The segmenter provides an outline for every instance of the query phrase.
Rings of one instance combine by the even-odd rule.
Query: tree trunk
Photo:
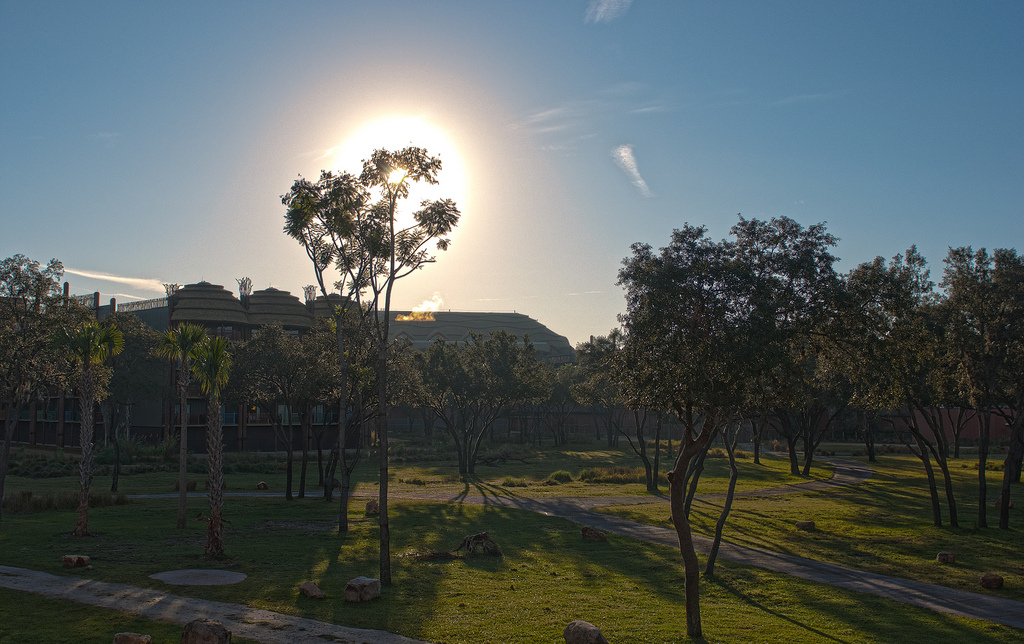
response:
[[[2,520],[2,506],[5,493],[5,483],[7,474],[9,470],[10,456],[13,439],[14,430],[16,425],[17,419],[20,415],[21,405],[7,404],[6,407],[7,413],[7,417],[4,424],[4,437],[2,449],[0,452],[0,520]]]
[[[979,430],[978,449],[978,477],[979,481],[978,492],[978,519],[977,524],[979,528],[987,528],[987,474],[986,470],[990,439],[991,419],[991,414],[990,410],[985,410],[982,414]]]
[[[1011,436],[1007,456],[1004,462],[1004,467],[1000,498],[999,517],[999,529],[1009,529],[1009,510],[1011,483],[1020,477],[1021,460],[1024,456],[1024,420],[1024,414],[1019,413],[1011,426]]]
[[[217,397],[211,396],[208,403],[207,418],[208,486],[210,513],[208,520],[207,540],[205,554],[212,557],[221,557],[224,552],[223,527],[223,441],[219,401]]]
[[[301,460],[298,498],[305,498],[305,491],[309,454],[309,442],[311,435],[311,409],[307,408],[304,413],[300,427],[302,439]]]
[[[187,400],[187,380],[183,380],[182,374],[188,374],[189,364],[182,360],[179,364],[179,373],[180,417],[179,450],[179,469],[178,482],[179,486],[177,528],[183,530],[186,526],[187,502],[187,431],[188,423]]]
[[[78,537],[89,536],[88,521],[89,500],[92,477],[93,441],[93,410],[95,398],[95,385],[92,372],[88,365],[83,365],[79,400],[81,412],[81,420],[80,439],[82,451],[82,459],[79,465],[80,473],[80,495],[74,536]]]
[[[385,318],[385,333],[380,341],[378,360],[378,433],[379,455],[379,545],[380,579],[382,586],[390,586],[392,582],[390,552],[390,531],[388,509],[389,446],[388,435],[388,416],[386,390],[387,364],[386,351],[387,336],[386,334],[387,318]]]
[[[715,563],[720,546],[725,523],[730,512],[734,498],[738,474],[735,455],[736,441],[738,437],[738,428],[737,433],[731,443],[726,436],[725,445],[729,459],[730,477],[727,494],[721,513],[716,523],[715,536],[706,563],[704,576],[709,577],[713,576]]]

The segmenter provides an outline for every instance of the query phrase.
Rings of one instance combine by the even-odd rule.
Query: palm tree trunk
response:
[[[206,556],[217,557],[222,556],[224,551],[223,534],[223,439],[218,397],[211,395],[209,399],[207,415],[208,482],[209,490],[210,515],[208,521],[207,542],[205,552]]]
[[[179,491],[178,502],[177,529],[184,529],[186,525],[187,503],[187,430],[188,424],[187,401],[187,378],[189,371],[189,364],[183,360],[179,364],[179,372],[178,383],[180,398],[180,407],[179,418],[180,422],[179,445],[179,471],[178,481]]]
[[[89,500],[92,477],[93,437],[93,410],[95,398],[95,385],[91,368],[87,365],[83,365],[80,386],[80,399],[81,419],[80,440],[82,451],[82,459],[79,466],[80,472],[80,495],[74,537],[89,536],[88,521]]]

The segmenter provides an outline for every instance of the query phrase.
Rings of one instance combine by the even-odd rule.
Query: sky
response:
[[[376,148],[416,144],[438,154],[444,165],[435,197],[454,197],[463,215],[447,252],[395,286],[394,309],[412,308],[428,301],[446,311],[513,311],[529,315],[576,344],[613,329],[626,304],[616,274],[635,242],[661,248],[682,224],[705,225],[714,239],[726,238],[738,218],[789,217],[805,225],[823,222],[837,238],[838,270],[919,246],[938,282],[948,247],[1024,248],[1024,1],[981,2],[592,0],[438,1],[53,2],[0,0],[0,255],[62,260],[72,292],[125,302],[164,296],[164,283],[214,282],[236,292],[238,278],[249,277],[257,290],[273,286],[302,297],[302,287],[315,281],[302,247],[284,234],[281,197],[299,176],[315,179],[323,169],[351,171]]]

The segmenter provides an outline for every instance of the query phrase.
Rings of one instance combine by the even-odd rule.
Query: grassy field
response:
[[[1024,602],[1024,516],[1020,509],[1011,510],[1011,530],[977,529],[977,469],[960,467],[965,461],[956,462],[951,471],[954,478],[960,528],[949,528],[944,495],[942,503],[945,528],[933,527],[930,502],[920,462],[909,456],[880,456],[871,480],[854,487],[760,499],[736,498],[724,535],[727,541],[834,563],[839,565],[980,592],[979,577],[988,571],[1003,575],[1006,585],[998,594]],[[641,505],[598,508],[604,512],[653,525],[670,525],[667,501]],[[712,536],[722,501],[696,501],[691,519],[695,533]],[[988,520],[990,527],[998,525],[998,512],[994,504],[1003,473],[988,472],[989,495]],[[934,562],[939,551],[954,551],[957,561],[951,566]],[[795,521],[815,520],[816,531],[796,531]]]
[[[73,510],[6,515],[0,527],[0,553],[4,564],[151,587],[185,595],[241,603],[356,627],[383,629],[435,642],[559,642],[566,622],[579,618],[598,624],[611,642],[671,642],[684,640],[682,569],[677,550],[612,536],[607,543],[584,542],[571,522],[515,510],[421,502],[392,501],[393,585],[379,601],[359,605],[340,602],[345,582],[356,575],[377,575],[377,527],[356,502],[351,509],[352,531],[340,537],[335,532],[337,506],[314,498],[289,502],[279,498],[227,498],[227,559],[214,561],[203,558],[204,523],[195,521],[184,531],[175,530],[175,501],[169,498],[133,500],[130,504],[96,508],[90,513],[94,538],[72,539]],[[777,574],[720,562],[715,579],[702,581],[703,615],[707,642],[1019,642],[1021,631],[944,615]],[[928,515],[912,508],[919,500],[910,461],[886,458],[870,484],[838,494],[804,494],[782,497],[795,505],[765,500],[733,513],[725,538],[737,542],[778,541],[760,544],[788,551],[814,546],[813,556],[843,564],[861,548],[838,521],[845,507],[862,507],[866,524],[888,525],[893,534],[873,545],[878,559],[914,558],[908,540],[928,542],[933,532]],[[455,492],[480,488],[496,494],[563,496],[645,494],[640,484],[545,485],[550,473],[635,464],[626,453],[604,450],[536,453],[494,468],[481,467],[478,480],[460,482],[447,462],[410,461],[394,466],[395,491]],[[160,634],[154,641],[176,641],[181,628],[159,624],[148,631],[129,617],[78,605],[68,612],[41,599],[28,602],[10,592],[0,592],[0,642],[110,641],[103,628]],[[165,586],[147,576],[163,570],[209,567],[234,569],[250,576],[241,584],[218,587]],[[487,530],[505,552],[502,558],[481,557],[452,561],[420,560],[415,554],[455,548],[463,536]],[[763,469],[743,461],[744,489],[796,483],[783,459],[767,459]],[[163,472],[122,477],[123,491],[172,492],[174,474]],[[74,476],[60,479],[8,479],[8,489],[42,492],[76,487]],[[283,474],[229,474],[229,490],[251,490],[260,479],[281,490]],[[726,466],[723,459],[709,459],[702,491],[723,491]],[[661,524],[668,514],[657,502],[613,510]],[[92,556],[95,569],[87,572],[62,569],[58,557],[71,551]],[[298,584],[314,578],[329,596],[321,603],[297,596]],[[947,569],[925,562],[901,576],[924,575],[930,567],[944,574],[973,566],[966,562]],[[791,521],[805,517],[819,521],[819,533],[794,533]],[[55,635],[85,621],[99,626],[80,637],[62,639]],[[364,463],[357,477],[361,489],[372,489],[372,463]],[[963,530],[954,535],[964,543],[1000,532]],[[1008,537],[1001,555],[1018,562],[1021,545]],[[718,514],[703,501],[694,510],[697,524]],[[190,516],[206,509],[203,499],[190,500]],[[962,543],[938,548],[970,553]],[[1022,584],[1003,572],[1011,588]],[[506,487],[506,478],[527,485]],[[7,621],[16,605],[21,617]],[[827,478],[827,467],[814,472]],[[859,522],[850,509],[849,523]]]

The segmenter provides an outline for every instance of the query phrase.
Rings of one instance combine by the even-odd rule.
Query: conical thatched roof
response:
[[[175,301],[171,315],[172,324],[188,322],[247,324],[247,315],[240,302],[228,291],[221,286],[203,282],[187,285],[178,290],[173,297]]]
[[[339,306],[345,306],[350,300],[338,294],[331,294],[329,297],[329,305],[322,295],[317,297],[314,302],[314,315],[317,317],[331,317],[333,312],[333,308]]]
[[[256,291],[249,296],[248,324],[261,326],[278,323],[285,327],[300,328],[306,329],[312,327],[313,319],[306,306],[301,303],[298,298],[286,291],[282,291],[272,287],[264,290]]]

